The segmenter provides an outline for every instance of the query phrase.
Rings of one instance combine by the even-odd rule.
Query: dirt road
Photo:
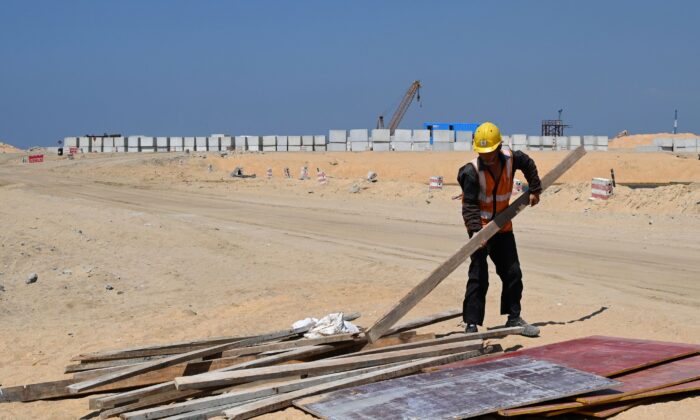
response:
[[[425,194],[391,195],[381,184],[367,186],[359,195],[332,186],[355,181],[336,179],[326,188],[293,180],[216,181],[208,175],[181,183],[167,175],[169,170],[130,158],[79,162],[50,162],[40,167],[6,161],[0,165],[0,214],[2,218],[0,280],[6,291],[0,293],[1,337],[0,350],[6,356],[0,365],[0,379],[4,386],[62,378],[62,367],[78,352],[215,335],[241,334],[279,329],[298,319],[340,310],[363,312],[359,324],[368,326],[410,288],[466,240],[458,203],[449,200],[449,189],[426,199]],[[529,346],[596,334],[700,343],[700,218],[697,214],[615,213],[591,205],[584,210],[546,204],[551,192],[540,207],[526,211],[514,222],[525,279],[524,318],[543,326],[542,336],[534,341],[515,336],[503,341],[504,346]],[[69,418],[88,413],[86,399],[0,406],[1,418]],[[408,317],[460,307],[466,278],[466,264],[425,299]],[[661,412],[682,416],[700,408],[699,398],[635,408],[619,418],[655,418]],[[85,177],[85,173],[143,164],[156,178],[144,183],[125,174],[117,177]],[[486,326],[504,322],[498,311],[499,282],[494,272],[488,299]],[[388,182],[394,190],[419,188],[400,180]],[[24,278],[34,271],[40,276],[36,284],[25,285]],[[459,328],[455,322],[433,328],[440,331]],[[284,416],[304,416],[292,409]]]

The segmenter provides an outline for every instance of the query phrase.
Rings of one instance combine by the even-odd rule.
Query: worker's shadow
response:
[[[599,309],[589,314],[577,319],[566,321],[550,321],[533,323],[533,325],[540,327],[550,325],[564,325],[579,322],[585,321],[594,317],[600,314],[609,309],[609,308],[604,306]]]

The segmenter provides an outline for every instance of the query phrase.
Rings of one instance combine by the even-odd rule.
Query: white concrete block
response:
[[[523,134],[514,134],[513,136],[512,134],[513,145],[526,145],[527,143],[527,135]]]
[[[554,137],[552,136],[542,136],[540,137],[541,141],[541,145],[547,147],[553,147],[554,145]]]
[[[242,151],[246,150],[246,136],[235,136],[234,139],[234,149],[240,151]]]
[[[646,146],[637,146],[635,149],[636,152],[644,152],[642,153],[651,152],[658,152],[662,151],[660,146],[652,145],[648,145]]]
[[[314,146],[312,145],[304,145],[300,146],[300,151],[303,152],[313,152],[314,150]]]
[[[327,145],[314,145],[313,148],[314,151],[317,152],[323,152],[327,151]]]
[[[697,148],[698,142],[697,138],[689,138],[685,139],[673,139],[673,143],[674,147],[687,148]]]
[[[368,130],[366,129],[351,129],[349,132],[348,142],[367,142],[369,141],[369,137]]]
[[[391,151],[391,144],[388,142],[373,142],[372,145],[372,150],[376,152],[386,152]]]
[[[566,136],[559,136],[561,137],[556,137],[554,138],[555,148],[557,150],[569,150],[569,138]]]
[[[221,147],[222,151],[225,151],[230,149],[234,145],[233,140],[233,138],[229,136],[223,136],[221,140]]]
[[[369,142],[361,142],[357,141],[359,142],[350,142],[348,143],[350,148],[349,150],[354,152],[361,151],[365,151],[369,150],[370,145]]]
[[[596,145],[599,146],[608,146],[609,142],[609,137],[607,136],[596,136]]]
[[[195,138],[193,137],[184,137],[184,146],[185,148],[190,150],[194,150],[195,144]]]
[[[347,151],[347,143],[334,142],[327,144],[327,151],[332,152],[343,152]]]
[[[393,150],[396,151],[411,151],[412,149],[412,144],[409,140],[409,142],[404,141],[400,141],[398,142],[392,142],[391,145]]]
[[[302,144],[302,137],[300,136],[288,136],[288,145],[291,146],[301,146]]]
[[[284,152],[288,151],[288,147],[287,144],[281,145],[278,144],[276,147],[276,151],[279,152]]]
[[[128,153],[137,153],[139,152],[139,148],[137,147],[128,147],[127,150]],[[87,151],[88,150],[84,151],[87,152]]]
[[[142,148],[149,147],[154,147],[155,140],[153,137],[147,136],[142,136],[141,138],[140,136],[141,142],[141,146]]]
[[[469,142],[465,141],[456,141],[453,146],[453,150],[459,152],[467,152],[471,151],[471,146],[473,145]]]
[[[327,144],[325,135],[314,135],[313,138],[313,142],[314,146],[324,146]]]
[[[569,147],[570,149],[574,149],[581,145],[582,144],[582,140],[581,136],[569,136],[568,141]]]
[[[429,143],[430,141],[430,130],[416,129],[418,130],[413,130],[412,135],[412,142],[415,143],[425,143],[425,142]]]
[[[529,149],[532,150],[538,150],[542,144],[542,140],[540,136],[527,136],[527,144]]]
[[[302,135],[301,138],[302,138],[302,142],[301,145],[304,146],[313,146],[314,142],[314,136],[312,135]]]
[[[465,142],[472,143],[473,141],[473,132],[469,131],[456,131],[455,134],[456,142]]]
[[[263,145],[262,147],[262,151],[265,152],[276,152],[277,150],[276,145],[272,146],[267,146]]]
[[[433,130],[433,144],[438,143],[445,143],[454,142],[455,138],[455,132],[451,130]]]
[[[128,136],[127,141],[128,142],[127,147],[130,149],[134,148],[138,149],[139,145],[139,137],[135,136]]]
[[[66,148],[73,147],[77,147],[78,139],[77,137],[64,137],[63,142],[63,147]]]
[[[412,142],[412,131],[408,129],[396,129],[394,133],[394,135],[392,141],[397,143],[400,142],[408,142],[408,143]]]
[[[428,142],[413,142],[412,147],[412,151],[431,151],[432,149],[432,145]],[[414,132],[415,134],[415,129]]]
[[[207,137],[201,137],[197,136],[199,137],[195,137],[195,150],[198,151],[207,151]]]
[[[156,146],[159,147],[167,147],[168,143],[168,138],[166,137],[156,137]]]
[[[288,137],[286,136],[277,136],[276,143],[277,141],[277,147],[282,146],[286,147],[288,144]]]
[[[270,146],[276,146],[276,136],[263,136],[262,139],[262,143],[263,147]]]
[[[672,147],[673,145],[673,141],[675,141],[671,138],[656,138],[654,139],[653,140],[653,145],[665,147]]]
[[[329,130],[329,143],[346,143],[347,141],[347,130]]]
[[[153,153],[155,152],[155,148],[153,147],[149,147],[143,148],[142,146],[141,151],[143,153]]]
[[[299,145],[288,145],[288,151],[291,152],[300,152],[301,150],[301,146]]]
[[[454,143],[446,142],[434,142],[432,146],[432,150],[436,152],[447,152],[454,151]]]
[[[595,136],[583,136],[583,144],[586,145],[590,146],[591,145],[595,145],[597,141],[597,137]]]
[[[246,150],[251,151],[257,152],[262,150],[261,140],[260,136],[245,136],[246,138]]]
[[[390,142],[390,130],[388,129],[372,129],[371,134],[371,141],[374,142],[379,142],[386,143]]]

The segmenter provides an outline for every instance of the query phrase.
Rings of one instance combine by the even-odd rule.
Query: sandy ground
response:
[[[6,291],[0,293],[0,381],[3,386],[62,379],[63,368],[73,355],[83,352],[212,336],[257,333],[285,328],[297,319],[339,311],[362,311],[358,324],[368,326],[466,240],[459,203],[450,198],[460,192],[454,180],[458,168],[472,157],[457,153],[270,153],[220,157],[216,155],[153,155],[89,156],[72,160],[53,158],[42,164],[20,164],[18,156],[0,156],[0,280]],[[519,215],[514,224],[524,273],[524,318],[542,326],[541,338],[512,337],[500,341],[505,348],[528,347],[596,334],[700,343],[700,161],[665,153],[641,154],[622,152],[591,153],[542,197],[542,204]],[[69,419],[88,414],[86,397],[70,400],[0,405],[0,419]],[[466,280],[466,264],[449,277],[405,318],[411,318],[460,307]],[[636,407],[618,416],[622,419],[688,418],[700,409],[700,397]],[[609,202],[589,201],[589,179],[594,176],[606,176],[615,167],[618,182],[685,182],[656,188],[633,189],[621,186]],[[328,185],[279,178],[286,165],[296,177],[303,164],[324,169],[330,176]],[[499,282],[494,272],[488,298],[486,326],[501,325],[505,319],[498,315]],[[560,153],[532,153],[543,173],[564,156]],[[447,185],[443,191],[428,194],[427,180],[430,175],[444,175]],[[231,179],[227,174],[237,165],[260,176],[249,180]],[[266,418],[307,418],[301,411],[289,409]],[[443,332],[460,329],[456,320],[426,329]],[[379,172],[379,183],[371,184],[362,181],[368,170]],[[24,284],[27,275],[38,273],[38,283]],[[274,179],[264,179],[266,167],[273,167]],[[354,194],[348,191],[353,184],[361,189]]]
[[[11,154],[20,153],[23,151],[11,145],[0,141],[0,154]]]
[[[639,146],[643,146],[652,145],[655,138],[675,138],[679,139],[699,137],[697,134],[691,133],[679,133],[675,134],[671,133],[658,133],[656,134],[634,134],[617,138],[610,139],[609,145],[609,149],[633,149]]]

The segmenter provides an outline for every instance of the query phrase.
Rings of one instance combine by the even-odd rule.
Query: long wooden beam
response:
[[[187,377],[180,377],[175,379],[176,388],[180,390],[197,389],[216,387],[221,387],[267,379],[273,379],[293,375],[327,373],[356,369],[414,359],[446,355],[464,351],[465,343],[450,343],[436,346],[427,349],[419,348],[385,353],[351,357],[340,359],[321,360],[310,362],[288,365],[256,368],[227,372],[213,372]]]
[[[226,405],[245,402],[253,399],[271,396],[341,379],[359,375],[387,368],[383,366],[375,366],[368,368],[331,374],[302,379],[297,379],[280,383],[268,384],[249,389],[227,392],[219,395],[195,399],[179,403],[134,411],[126,412],[120,416],[124,419],[135,420],[157,419],[176,415],[197,410],[216,408],[220,411],[224,411],[220,407]]]
[[[486,242],[519,213],[528,206],[530,193],[526,191],[512,203],[507,209],[500,213],[490,222],[474,235],[471,239],[446,261],[439,266],[429,275],[404,296],[398,303],[366,331],[366,335],[371,343],[384,335],[387,331],[475,252],[480,248],[482,243]],[[577,162],[586,153],[582,145],[580,147],[568,154],[567,157],[541,179],[542,189],[543,191]]]
[[[231,348],[248,346],[268,341],[296,336],[307,331],[308,327],[303,328],[279,331],[231,343],[223,344],[172,356],[154,361],[136,365],[92,379],[70,385],[67,388],[71,394],[76,394],[83,391],[136,375],[170,366],[191,360],[222,352]]]

